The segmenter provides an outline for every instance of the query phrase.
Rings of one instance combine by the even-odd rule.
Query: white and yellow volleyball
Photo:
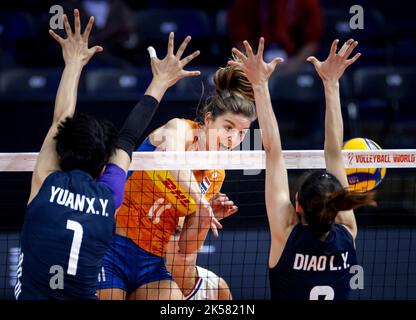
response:
[[[361,192],[364,192],[372,190],[378,186],[382,181],[386,174],[386,168],[347,168],[346,171],[347,176],[350,190]],[[365,138],[353,138],[344,143],[343,150],[381,150],[381,147],[375,142],[369,139]]]

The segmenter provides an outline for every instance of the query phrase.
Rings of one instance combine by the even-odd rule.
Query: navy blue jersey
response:
[[[320,240],[317,236],[313,234],[309,226],[298,224],[293,229],[288,239],[279,261],[275,267],[269,270],[270,286],[272,299],[315,300],[320,299],[333,300],[341,300],[348,299],[350,288],[350,279],[352,275],[349,273],[350,267],[357,264],[356,253],[353,238],[346,228],[338,224],[334,224],[326,240]]]
[[[108,186],[94,180],[90,175],[78,170],[68,172],[56,171],[47,177],[37,195],[27,207],[21,238],[21,252],[18,269],[18,281],[15,288],[16,299],[96,299],[95,291],[103,257],[112,239],[115,221],[114,216],[116,208],[113,195]]]

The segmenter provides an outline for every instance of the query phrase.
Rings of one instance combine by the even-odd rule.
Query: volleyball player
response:
[[[15,289],[15,298],[20,299],[96,299],[96,283],[103,256],[112,238],[114,225],[115,210],[122,204],[126,175],[131,159],[132,152],[139,144],[139,138],[149,123],[155,112],[161,97],[166,89],[180,78],[197,75],[197,72],[184,72],[181,67],[166,68],[168,63],[161,63],[161,70],[154,77],[144,96],[131,112],[125,122],[118,138],[116,129],[108,122],[98,120],[89,115],[81,114],[74,115],[76,103],[78,83],[83,68],[94,54],[103,50],[101,47],[88,48],[88,38],[93,25],[93,16],[82,35],[78,10],[74,10],[75,22],[75,33],[73,33],[66,15],[63,15],[67,38],[63,39],[50,30],[50,34],[61,45],[65,64],[55,103],[53,121],[39,153],[33,174],[31,188],[21,238],[21,252],[17,274],[18,279]]]
[[[347,299],[350,291],[350,267],[357,263],[354,241],[358,232],[353,209],[365,205],[375,205],[372,193],[360,193],[349,191],[341,150],[343,143],[343,122],[341,112],[339,89],[339,79],[347,68],[359,58],[359,53],[349,58],[358,43],[350,38],[337,53],[337,39],[333,42],[327,59],[322,62],[311,56],[306,60],[311,62],[323,81],[326,101],[324,150],[326,170],[310,172],[304,179],[296,195],[296,207],[291,204],[289,193],[288,178],[283,156],[278,126],[271,103],[268,85],[268,80],[275,68],[283,59],[275,58],[269,65],[263,61],[264,39],[261,37],[256,55],[246,40],[244,43],[246,55],[236,49],[232,49],[242,62],[229,62],[243,70],[253,87],[266,158],[266,182],[265,186],[266,206],[271,235],[271,245],[269,259],[271,299],[290,299],[315,300],[320,297],[327,300],[336,299]]]
[[[168,188],[159,188],[156,184],[154,174],[143,171],[134,171],[127,181],[125,199],[116,217],[116,234],[112,243],[103,260],[103,268],[98,287],[100,299],[184,299],[182,292],[166,269],[164,259],[167,245],[177,226],[179,217],[186,215],[184,226],[181,233],[178,245],[183,254],[196,253],[203,243],[210,227],[216,235],[216,228],[221,226],[215,218],[210,201],[220,190],[225,177],[224,170],[181,170],[168,172],[170,184],[176,190],[182,188],[187,195],[183,195],[197,204],[196,213],[187,215],[186,209],[181,211],[178,200],[173,201],[168,199],[169,192]],[[137,150],[151,152],[155,151],[228,150],[233,149],[241,143],[247,130],[256,118],[252,89],[243,72],[236,67],[228,66],[217,70],[214,77],[216,92],[199,111],[197,121],[175,118],[169,121],[151,134]],[[223,207],[218,209],[218,215],[238,210],[236,206],[232,205],[228,208]],[[173,36],[169,41],[168,56],[174,57]],[[189,41],[188,37],[175,55],[180,57]],[[153,58],[152,63],[154,68],[159,64],[159,59]]]

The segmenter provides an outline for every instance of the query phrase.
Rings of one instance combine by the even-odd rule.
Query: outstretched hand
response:
[[[233,201],[229,199],[227,195],[223,193],[218,193],[214,195],[210,202],[214,213],[214,214],[218,221],[220,221],[225,218],[233,214],[238,211],[238,207],[234,205]]]
[[[228,65],[236,66],[242,70],[245,74],[247,78],[253,86],[257,85],[261,85],[268,82],[268,80],[278,64],[284,61],[284,59],[279,57],[274,58],[270,63],[266,63],[263,58],[264,48],[264,38],[260,37],[258,49],[256,54],[254,54],[253,50],[248,42],[249,41],[244,41],[243,44],[246,51],[246,55],[241,52],[235,48],[232,49],[233,54],[240,60],[238,61],[234,61],[232,60],[228,61]]]
[[[187,71],[183,69],[187,64],[200,54],[200,51],[196,51],[182,59],[181,59],[184,52],[191,39],[191,36],[186,37],[176,53],[174,53],[174,34],[172,31],[169,35],[168,47],[167,54],[163,60],[158,59],[157,56],[151,57],[151,65],[153,76],[153,80],[157,82],[166,86],[167,88],[173,86],[177,82],[182,79],[188,77],[201,75],[199,71]]]
[[[333,41],[331,47],[330,52],[326,60],[322,62],[313,56],[308,57],[307,61],[313,64],[317,72],[321,78],[325,82],[337,82],[344,72],[346,68],[355,62],[361,55],[360,53],[355,54],[353,58],[348,59],[354,49],[358,44],[358,42],[351,39],[345,42],[341,49],[337,52],[337,45],[339,41],[338,39]]]
[[[78,9],[74,9],[74,17],[75,33],[73,33],[66,14],[63,16],[64,22],[67,38],[63,39],[52,30],[49,30],[49,34],[61,45],[62,49],[63,56],[66,66],[74,63],[79,64],[83,67],[86,65],[91,58],[95,53],[103,51],[103,48],[100,46],[95,46],[91,48],[88,48],[88,40],[94,21],[94,17],[90,17],[89,21],[87,25],[83,34],[81,34],[81,26],[79,13]]]

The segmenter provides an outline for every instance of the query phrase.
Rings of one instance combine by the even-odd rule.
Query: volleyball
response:
[[[378,186],[382,181],[386,174],[386,168],[347,168],[346,172],[350,190],[361,192],[364,192],[372,190]],[[369,139],[365,138],[353,138],[344,143],[344,150],[381,150],[381,147],[375,142]]]

